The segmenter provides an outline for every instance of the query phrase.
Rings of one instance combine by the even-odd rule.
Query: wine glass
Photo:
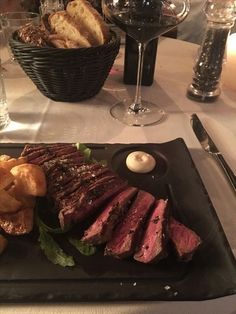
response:
[[[154,39],[173,28],[185,19],[190,9],[190,0],[102,0],[102,6],[103,12],[106,18],[116,25],[130,36],[137,41],[138,45],[139,54],[136,91],[134,100],[130,101],[126,99],[115,104],[110,111],[112,116],[122,122],[128,125],[139,126],[143,126],[153,124],[161,121],[165,115],[164,110],[157,105],[141,98],[141,89],[143,62],[145,50],[148,43],[153,39]]]

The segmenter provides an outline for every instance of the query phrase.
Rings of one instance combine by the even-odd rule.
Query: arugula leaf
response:
[[[91,159],[91,149],[89,148],[85,145],[80,143],[76,143],[75,145],[78,150],[82,153],[83,153],[84,157],[85,157],[86,161],[90,161]]]
[[[97,250],[95,246],[87,244],[78,239],[72,238],[68,238],[69,242],[82,254],[88,256],[94,255],[95,254]]]
[[[88,162],[98,163],[99,164],[103,166],[107,166],[107,161],[105,160],[98,161],[92,157],[92,150],[85,145],[86,144],[76,143],[75,145],[78,150],[85,156],[85,160]]]
[[[75,264],[73,257],[66,254],[48,232],[41,226],[39,226],[39,238],[40,246],[42,250],[46,256],[52,263],[57,264],[63,267],[70,266],[74,266]]]

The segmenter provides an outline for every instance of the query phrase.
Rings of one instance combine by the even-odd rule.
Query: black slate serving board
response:
[[[108,166],[115,170],[131,184],[150,192],[158,198],[167,198],[166,184],[171,184],[180,209],[178,213],[180,220],[194,230],[201,236],[203,242],[190,263],[181,263],[172,255],[156,264],[152,265],[146,265],[130,260],[118,260],[111,257],[104,257],[101,249],[93,256],[88,257],[80,254],[70,246],[66,247],[68,253],[73,255],[77,263],[73,268],[63,268],[48,261],[41,251],[38,244],[36,234],[33,232],[28,235],[16,237],[9,237],[9,245],[6,251],[0,257],[0,302],[51,302],[82,301],[141,300],[206,300],[236,293],[236,263],[218,218],[185,144],[182,139],[177,139],[170,142],[159,144],[88,144],[97,160],[104,159],[108,160]],[[144,150],[155,156],[157,160],[157,167],[150,174],[135,174],[129,171],[125,165],[125,157],[134,150]],[[22,144],[0,144],[0,154],[8,154],[14,156],[19,156],[23,148]]]

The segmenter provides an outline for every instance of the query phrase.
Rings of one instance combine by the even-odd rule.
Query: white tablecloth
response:
[[[111,117],[109,113],[110,106],[117,100],[129,94],[134,94],[134,87],[122,85],[123,57],[123,49],[120,53],[113,70],[104,87],[96,97],[79,103],[63,103],[51,101],[41,94],[19,68],[8,63],[2,64],[7,70],[4,74],[10,115],[13,122],[6,130],[0,133],[0,142],[57,142],[130,143],[164,142],[180,137],[184,139],[194,160],[222,224],[234,254],[236,250],[236,198],[222,172],[212,159],[201,148],[190,126],[190,116],[195,111],[206,125],[232,167],[236,171],[235,141],[236,137],[236,92],[223,86],[221,96],[215,103],[207,104],[194,102],[186,98],[186,89],[191,80],[193,66],[197,52],[199,46],[181,41],[163,37],[159,43],[154,84],[150,87],[143,87],[143,97],[160,104],[167,111],[167,118],[162,123],[142,128],[125,126]],[[213,314],[231,314],[236,313],[236,295],[207,301],[195,302],[141,302],[89,304],[53,304],[1,305],[0,313],[8,314],[13,313],[88,313],[92,314],[99,313],[145,313],[149,314],[154,313],[196,314],[200,313]]]

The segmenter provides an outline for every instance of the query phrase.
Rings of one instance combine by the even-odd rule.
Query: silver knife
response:
[[[205,129],[200,120],[196,114],[192,114],[191,119],[191,123],[193,130],[201,145],[204,150],[208,153],[212,155],[221,167],[230,183],[235,193],[236,193],[236,177],[230,167],[227,163],[215,144]]]

